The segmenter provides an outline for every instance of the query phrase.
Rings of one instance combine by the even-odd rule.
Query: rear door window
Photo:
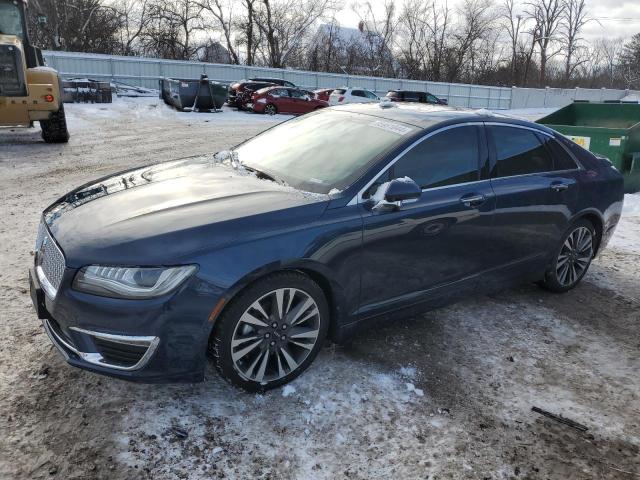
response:
[[[412,179],[423,189],[469,182],[479,180],[479,141],[478,128],[474,126],[463,126],[449,129],[439,133],[421,142],[408,152],[392,166],[394,179],[407,176]]]
[[[404,100],[406,101],[417,102],[420,100],[420,96],[419,92],[405,92],[404,96]]]
[[[352,96],[362,97],[366,97],[364,91],[360,90],[353,90],[351,94],[352,94]]]
[[[547,150],[533,131],[521,128],[505,126],[488,126],[495,145],[496,156],[495,177],[504,177],[537,173],[553,171],[553,162]]]
[[[294,89],[290,90],[289,89],[290,96],[294,98],[301,98],[307,95],[306,92],[300,90]]]

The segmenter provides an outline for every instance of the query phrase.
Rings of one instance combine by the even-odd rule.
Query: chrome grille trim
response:
[[[45,293],[52,299],[56,296],[58,290],[61,284],[66,266],[65,258],[58,246],[42,221],[38,231],[38,236],[36,242],[37,251],[36,264],[36,273]]]

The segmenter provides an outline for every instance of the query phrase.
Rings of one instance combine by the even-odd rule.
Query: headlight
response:
[[[149,268],[94,266],[83,267],[76,275],[73,284],[73,288],[80,291],[97,295],[116,298],[139,299],[154,298],[165,294],[173,290],[196,271],[197,267],[193,265],[174,267],[153,267]]]

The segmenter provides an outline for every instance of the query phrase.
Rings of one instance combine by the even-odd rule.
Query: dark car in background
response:
[[[323,108],[328,107],[328,102],[317,99],[313,92],[308,91],[296,88],[289,88],[277,86],[272,86],[254,92],[251,97],[251,103],[247,104],[247,108],[251,109],[257,113],[264,113],[272,115],[279,113],[284,113],[303,114]]]
[[[220,375],[248,392],[272,388],[292,380],[308,367],[328,337],[339,343],[351,339],[357,329],[379,319],[425,311],[477,293],[484,293],[531,280],[554,292],[564,292],[578,285],[595,254],[605,247],[619,220],[623,201],[623,177],[610,164],[545,126],[477,111],[422,105],[353,104],[321,110],[284,122],[226,152],[143,167],[102,178],[65,194],[43,212],[35,249],[35,262],[29,273],[32,302],[52,342],[71,365],[124,379],[149,382],[191,382],[203,379],[208,351]]]
[[[389,90],[385,97],[389,98],[392,101],[425,103],[432,104],[447,105],[449,101],[437,97],[431,93],[418,91],[398,90]]]
[[[295,87],[297,86],[293,83],[284,79],[267,77],[254,77],[256,78],[252,78],[248,79],[251,81],[260,82],[267,82],[276,85],[287,87]]]

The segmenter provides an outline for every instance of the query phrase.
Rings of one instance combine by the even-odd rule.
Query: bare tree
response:
[[[546,72],[548,60],[562,52],[561,48],[552,51],[557,42],[557,36],[564,14],[566,6],[563,0],[534,0],[536,1],[527,3],[527,14],[535,24],[532,33],[534,36],[533,41],[539,49],[540,63],[539,85],[544,87],[546,80]]]
[[[309,28],[321,18],[336,9],[336,4],[334,0],[261,0],[254,12],[253,23],[263,35],[264,41],[262,48],[264,59],[268,66],[279,68],[285,66],[289,56],[301,43]]]
[[[614,85],[616,65],[622,51],[623,45],[623,38],[601,38],[595,41],[595,49],[599,51],[602,56],[606,71],[609,87]]]
[[[198,51],[204,47],[203,43],[196,42],[195,36],[197,32],[204,30],[202,18],[203,6],[194,0],[175,0],[171,1],[153,0],[149,5],[149,23],[143,35],[143,42],[146,53],[166,58],[186,60],[196,58]]]
[[[429,75],[432,80],[437,81],[442,81],[444,77],[444,67],[448,51],[447,46],[447,42],[450,32],[451,26],[450,22],[451,12],[447,6],[438,8],[434,0],[431,5],[431,15],[429,16],[430,22],[428,26],[430,38],[429,45]]]
[[[120,53],[126,56],[138,53],[134,46],[140,39],[143,33],[149,24],[150,20],[149,14],[149,0],[120,0],[113,5],[120,16],[121,22],[121,26],[118,34],[120,41]]]
[[[206,10],[211,13],[216,20],[219,26],[222,30],[225,42],[225,46],[231,59],[232,63],[237,64],[241,62],[233,40],[234,18],[234,8],[235,4],[233,1],[211,0],[204,0],[200,5]]]
[[[491,4],[489,0],[465,0],[459,10],[460,19],[460,24],[457,32],[454,36],[455,41],[451,48],[448,60],[447,77],[447,81],[451,81],[459,76],[468,55],[474,51],[477,47],[477,43],[485,37],[492,25],[492,18],[490,14]]]
[[[360,44],[367,62],[370,65],[368,74],[377,76],[384,75],[391,76],[395,74],[394,70],[393,57],[391,50],[394,43],[396,31],[396,6],[394,0],[385,0],[381,7],[381,14],[377,15],[375,10],[371,2],[367,1],[362,5],[357,4],[352,7],[360,17],[359,29],[363,36],[364,41]]]
[[[510,82],[513,86],[518,84],[518,54],[519,50],[518,46],[523,25],[523,16],[516,12],[515,0],[504,0],[498,14],[507,33],[509,41],[510,53],[510,69],[511,77]]]
[[[116,33],[120,30],[120,17],[117,11],[112,7],[104,4],[99,0],[33,0],[31,4],[29,24],[34,41],[43,47],[55,50],[101,53],[115,53],[117,49]],[[39,14],[45,14],[48,19],[46,26],[39,25],[35,17]]]
[[[397,42],[400,59],[404,73],[408,78],[415,79],[425,78],[427,69],[427,60],[429,56],[429,43],[430,31],[427,25],[430,17],[431,11],[428,4],[422,0],[407,0],[403,5],[398,21],[398,35]]]
[[[582,47],[583,40],[580,35],[584,27],[591,19],[588,15],[586,8],[586,0],[566,0],[566,4],[562,22],[560,34],[563,40],[563,44],[565,57],[564,80],[568,82],[572,75],[574,70],[582,63],[589,59],[583,57],[580,61],[576,61],[576,57],[579,51]]]

